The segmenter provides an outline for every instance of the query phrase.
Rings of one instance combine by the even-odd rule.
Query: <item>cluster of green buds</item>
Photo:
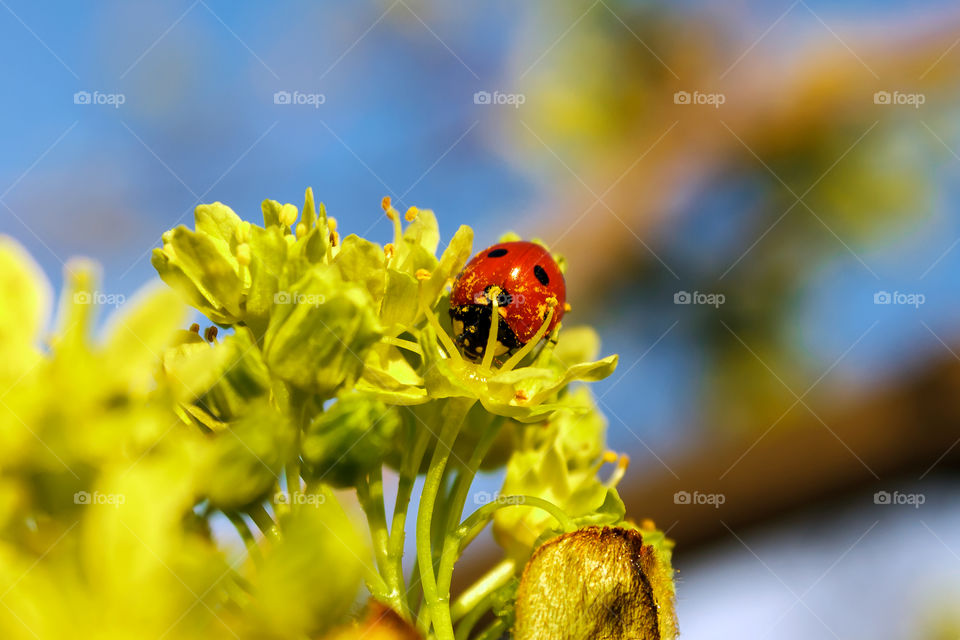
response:
[[[221,203],[199,207],[194,230],[181,227],[168,232],[152,260],[162,278],[219,327],[234,330],[211,350],[194,334],[168,354],[166,370],[175,380],[192,378],[186,371],[205,371],[210,384],[183,389],[181,414],[225,444],[218,471],[222,491],[208,497],[219,508],[240,509],[282,487],[290,497],[301,490],[311,495],[327,487],[354,488],[369,525],[376,567],[366,575],[369,593],[423,633],[444,639],[470,635],[472,625],[499,599],[497,625],[512,625],[515,593],[523,564],[544,541],[589,526],[630,527],[615,487],[626,467],[626,459],[603,449],[605,425],[586,388],[571,383],[603,379],[615,370],[616,355],[597,360],[598,339],[590,328],[557,329],[545,337],[549,317],[535,338],[501,363],[488,355],[478,362],[462,357],[450,336],[449,287],[472,253],[472,230],[462,225],[439,254],[440,236],[434,212],[411,207],[402,215],[385,197],[381,206],[394,226],[393,241],[382,246],[352,234],[341,239],[337,226],[308,190],[303,208],[271,201],[263,202],[263,227],[244,221]],[[452,568],[467,545],[489,521],[506,552],[504,562],[450,606]],[[464,519],[463,512],[477,470],[507,466],[502,496],[516,496],[514,500],[497,500]],[[416,573],[407,580],[402,563],[406,520],[417,475],[425,477],[416,512]],[[390,524],[385,515],[383,469],[395,471],[399,480]],[[598,479],[601,465],[617,463],[608,480]],[[658,595],[663,611],[672,611],[672,596]],[[655,547],[669,567],[669,544]],[[271,511],[284,512],[288,505],[274,503]],[[496,333],[496,312],[490,338]]]
[[[649,523],[639,527],[628,521],[616,489],[628,460],[605,449],[605,423],[584,383],[612,374],[617,356],[597,359],[600,341],[590,328],[558,326],[547,335],[552,309],[534,339],[498,361],[490,348],[478,362],[462,356],[451,336],[449,288],[472,253],[473,231],[462,225],[443,248],[434,212],[412,207],[401,215],[386,197],[381,206],[393,225],[393,241],[382,246],[355,235],[343,236],[309,189],[302,207],[265,200],[261,224],[252,224],[221,203],[197,207],[193,229],[181,226],[166,232],[151,261],[168,288],[143,295],[108,323],[110,340],[103,348],[91,342],[89,308],[69,302],[71,294],[94,286],[89,267],[75,265],[51,351],[35,347],[42,316],[34,276],[14,249],[0,246],[5,272],[0,284],[18,300],[19,317],[0,313],[0,381],[19,386],[17,395],[0,403],[0,460],[11,473],[0,478],[0,527],[17,511],[4,497],[60,457],[76,474],[67,489],[113,487],[115,492],[139,497],[103,519],[102,510],[81,521],[84,528],[127,546],[126,529],[158,552],[149,562],[141,549],[108,564],[110,593],[161,592],[171,577],[155,567],[170,566],[206,606],[186,618],[205,637],[454,638],[497,638],[509,628],[522,639],[557,637],[543,619],[566,620],[578,639],[619,627],[621,638],[669,638],[675,635],[670,543]],[[475,584],[451,599],[453,567],[475,537],[490,523],[504,556]],[[477,471],[506,469],[498,499],[464,515]],[[583,593],[614,594],[642,583],[651,587],[624,601],[598,596],[597,601],[628,609],[619,623],[605,610],[583,608]],[[232,525],[246,549],[237,563],[227,563],[218,529]],[[140,629],[162,635],[180,601],[157,595],[156,625]],[[67,532],[69,520],[37,499],[49,479],[29,490],[34,518],[55,518]],[[15,422],[47,428],[51,457]],[[408,515],[415,520],[413,570],[404,560]],[[182,301],[207,317],[208,327],[188,326]],[[371,598],[367,615],[358,617],[355,605],[361,582]],[[166,495],[154,511],[146,497],[162,486]],[[128,604],[127,621],[144,616],[143,607]],[[606,564],[606,573],[589,575],[588,562]],[[135,570],[119,580],[121,561]],[[363,520],[370,540],[356,533]],[[65,600],[64,616],[79,606]],[[488,341],[494,344],[497,312]],[[95,561],[79,553],[77,564]],[[70,421],[91,426],[71,430]]]

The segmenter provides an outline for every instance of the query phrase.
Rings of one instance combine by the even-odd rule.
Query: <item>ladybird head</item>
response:
[[[493,356],[500,356],[523,345],[507,322],[503,321],[509,304],[513,301],[510,293],[491,285],[483,293],[476,296],[473,302],[451,306],[450,312],[453,328],[454,341],[463,356],[472,361],[480,361],[485,357],[492,327],[494,307],[498,316]]]

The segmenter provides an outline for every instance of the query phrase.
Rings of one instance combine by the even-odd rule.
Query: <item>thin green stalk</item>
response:
[[[467,589],[463,591],[451,607],[451,617],[455,622],[475,610],[477,606],[493,592],[509,582],[516,572],[516,561],[507,557],[496,565],[483,576]]]
[[[483,631],[481,635],[477,636],[476,640],[499,640],[507,629],[509,625],[507,621],[503,619],[498,619]]]
[[[261,503],[257,503],[249,507],[247,512],[260,530],[265,536],[275,541],[280,539],[280,533],[277,525]]]
[[[450,516],[452,501],[452,495],[456,478],[460,476],[454,464],[448,464],[444,470],[441,479],[434,510],[430,543],[432,559],[432,567],[435,574],[438,570],[443,546],[447,533],[445,526]],[[425,630],[429,628],[430,620],[430,611],[424,602],[418,612],[418,621]],[[443,594],[443,590],[438,587],[438,593]]]
[[[475,400],[449,399],[443,411],[443,425],[427,472],[419,506],[416,529],[417,541],[417,552],[424,595],[437,640],[454,640],[452,624],[449,608],[449,593],[439,593],[433,566],[433,552],[431,538],[434,510],[438,493],[452,448],[467,413]]]
[[[387,579],[388,569],[388,550],[389,532],[387,528],[383,495],[382,469],[378,469],[359,481],[356,488],[359,501],[367,519],[377,564],[380,573],[383,577],[389,593],[389,602],[396,610],[400,610],[401,589]]]
[[[249,527],[247,523],[239,513],[234,511],[223,511],[224,514],[234,526],[241,537],[247,550],[248,554],[258,566],[262,563],[263,557],[255,536]]]
[[[492,605],[493,597],[493,593],[487,593],[475,607],[470,610],[456,626],[455,640],[468,640],[470,634],[477,623],[490,608]]]
[[[449,559],[448,563],[441,562],[438,572],[438,590],[442,593],[449,591],[451,584],[454,564],[459,554],[459,539],[450,535],[458,526],[463,513],[464,506],[478,468],[495,440],[503,423],[501,419],[495,419],[483,433],[467,464],[467,468],[459,474],[453,491],[453,497],[451,509],[446,522],[441,558],[445,557]],[[450,545],[456,547],[455,552],[451,553]]]
[[[548,513],[555,518],[565,532],[573,531],[576,527],[571,519],[561,508],[549,501],[535,496],[517,495],[513,496],[500,496],[496,502],[489,503],[478,509],[467,518],[463,522],[452,534],[459,540],[471,538],[475,531],[484,528],[494,512],[502,508],[524,506],[538,508]],[[456,549],[456,545],[452,545],[451,549]],[[449,554],[456,554],[453,550]]]
[[[415,589],[414,585],[422,582],[419,571],[419,559],[415,557],[413,567],[410,575],[409,588],[407,594],[407,601],[410,612],[417,611],[417,616],[416,620],[419,628],[421,623],[420,612],[423,603],[422,590]]]
[[[426,429],[417,429],[411,455],[404,458],[398,481],[398,486],[387,549],[387,571],[384,578],[392,588],[396,587],[403,593],[406,589],[402,564],[404,549],[407,514],[415,480],[430,438],[430,432]],[[400,613],[409,619],[411,615],[411,607],[408,603],[408,597],[400,598],[401,608]]]

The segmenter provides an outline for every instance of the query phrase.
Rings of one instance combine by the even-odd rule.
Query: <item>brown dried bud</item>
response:
[[[537,549],[526,565],[517,594],[514,640],[592,640],[598,638],[609,640],[672,640],[676,635],[672,573],[667,555],[659,553],[653,545],[644,545],[641,531],[617,527],[588,527],[549,540]]]

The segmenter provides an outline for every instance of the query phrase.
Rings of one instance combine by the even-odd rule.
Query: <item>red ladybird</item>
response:
[[[468,262],[455,281],[450,298],[450,311],[455,341],[464,356],[477,361],[483,357],[491,324],[491,303],[489,294],[495,286],[500,292],[497,298],[499,315],[496,356],[521,347],[533,338],[547,317],[550,308],[549,299],[553,297],[557,301],[547,334],[558,325],[564,313],[565,301],[565,284],[563,276],[554,259],[546,249],[532,242],[518,241],[495,244],[479,253]]]

